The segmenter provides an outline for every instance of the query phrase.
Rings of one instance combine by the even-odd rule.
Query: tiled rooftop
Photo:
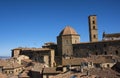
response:
[[[1,63],[0,66],[3,66],[4,69],[11,68],[23,67],[23,66],[14,61],[9,59],[10,60],[6,59],[8,60],[0,60]]]
[[[52,74],[57,74],[61,72],[62,71],[56,71],[56,67],[53,67],[49,68],[44,68],[43,74],[49,73]]]
[[[109,69],[99,69],[95,68],[97,69],[93,68],[95,69],[91,69],[90,68],[89,73],[93,75],[97,75],[98,77],[105,78],[103,77],[110,78],[119,78],[120,74],[120,73],[118,73],[113,70],[108,68]],[[118,75],[119,75],[119,76],[118,77]]]
[[[66,26],[60,33],[59,35],[61,36],[62,35],[78,35],[76,31],[71,27],[70,26]]]
[[[18,47],[20,48],[16,48],[12,50],[26,50],[39,51],[50,50],[52,49],[46,48],[30,48]]]
[[[78,58],[68,59],[64,59],[63,61],[63,65],[80,65],[82,61],[83,62],[87,62],[100,63],[114,63],[114,60],[111,58],[107,59],[109,58],[106,58],[110,56],[90,56],[92,57],[84,58]]]
[[[29,77],[28,74],[29,71],[25,71],[18,76],[21,78],[25,78]]]
[[[0,78],[6,78],[8,77],[4,74],[0,73]]]

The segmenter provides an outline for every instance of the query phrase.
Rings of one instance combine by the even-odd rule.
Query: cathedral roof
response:
[[[78,35],[76,31],[71,27],[70,26],[66,26],[60,33],[59,35],[61,36],[62,35]]]

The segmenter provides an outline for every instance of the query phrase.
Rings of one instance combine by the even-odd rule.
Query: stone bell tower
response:
[[[90,42],[94,42],[98,41],[98,30],[97,26],[96,15],[91,15],[88,17],[89,23],[89,34]]]

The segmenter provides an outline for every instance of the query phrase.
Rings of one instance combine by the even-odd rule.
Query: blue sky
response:
[[[120,0],[0,0],[0,47],[0,56],[10,56],[11,54],[11,49],[19,47],[36,47],[36,48],[40,47],[46,42],[55,42],[56,44],[56,36],[58,36],[61,30],[67,25],[69,25],[76,30],[79,35],[80,33],[81,38],[81,42],[87,42],[89,41],[88,24],[88,16],[91,15],[97,15],[98,32],[99,36],[99,40],[101,40],[102,34],[104,30],[107,33],[116,33],[120,32]]]

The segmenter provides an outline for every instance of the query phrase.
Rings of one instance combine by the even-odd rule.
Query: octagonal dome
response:
[[[60,33],[59,35],[61,36],[62,35],[78,35],[76,31],[71,27],[70,26],[66,26]]]

